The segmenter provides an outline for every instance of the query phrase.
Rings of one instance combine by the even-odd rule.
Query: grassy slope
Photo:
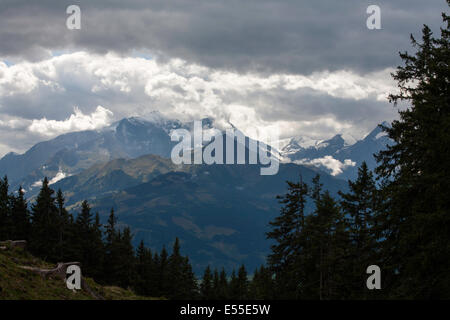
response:
[[[27,252],[16,247],[15,249],[6,251],[0,251],[0,300],[91,300],[95,299],[86,292],[82,290],[75,292],[67,289],[65,283],[60,279],[44,279],[31,271],[23,269],[19,266],[29,266],[43,268],[54,268],[55,266],[46,263],[34,257]],[[109,287],[101,286],[88,278],[84,279],[92,289],[103,297],[108,300],[132,300],[151,299],[138,296],[131,291],[116,287]]]

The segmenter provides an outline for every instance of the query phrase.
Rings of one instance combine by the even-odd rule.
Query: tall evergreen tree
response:
[[[159,255],[157,273],[158,271],[158,284],[157,286],[159,290],[159,294],[160,296],[164,296],[166,297],[169,291],[170,283],[170,276],[168,266],[168,254],[166,249],[164,245]]]
[[[182,285],[183,277],[184,277],[182,267],[184,260],[180,252],[180,247],[179,240],[177,237],[173,246],[172,253],[169,258],[168,263],[168,273],[170,276],[168,286],[169,291],[167,297],[180,299],[181,298],[179,295],[181,290],[179,290]]]
[[[212,288],[212,293],[213,291],[212,298],[213,300],[217,300],[219,299],[220,289],[220,277],[217,268],[215,268],[213,273]]]
[[[349,251],[348,268],[347,272],[349,276],[348,281],[349,288],[356,299],[367,298],[369,293],[365,285],[366,277],[366,270],[369,265],[378,264],[378,260],[376,256],[377,242],[376,224],[375,213],[377,209],[378,197],[376,185],[372,174],[364,161],[359,169],[357,179],[353,182],[348,180],[349,190],[347,193],[339,192],[342,199],[340,203],[343,210],[348,216],[350,244]]]
[[[132,245],[132,236],[130,228],[128,227],[123,229],[123,232],[119,232],[119,240],[118,244],[119,248],[118,252],[119,258],[119,263],[116,270],[115,278],[119,286],[126,288],[130,287],[135,281],[135,260],[134,249]]]
[[[178,300],[185,299],[194,299],[196,295],[196,283],[195,278],[190,265],[188,257],[183,257],[180,252],[180,243],[178,238],[176,238],[173,247],[172,253],[168,260],[168,272],[169,276],[168,283],[168,287],[169,291],[167,295],[169,298]]]
[[[0,240],[9,240],[11,235],[11,224],[10,217],[11,213],[9,191],[9,186],[8,179],[6,176],[2,179],[0,179]]]
[[[60,188],[57,193],[56,200],[56,204],[59,217],[58,236],[58,246],[57,250],[58,252],[59,260],[63,261],[74,260],[79,258],[75,253],[76,239],[74,239],[74,235],[76,234],[76,230],[74,230],[73,222],[73,218],[68,212],[65,207],[65,199],[63,194]]]
[[[283,196],[278,196],[279,202],[283,205],[279,214],[270,224],[272,229],[267,234],[267,238],[276,241],[271,247],[271,253],[268,258],[269,266],[275,273],[277,277],[278,294],[286,298],[292,297],[292,292],[296,292],[296,287],[302,277],[301,273],[303,269],[294,268],[294,263],[303,252],[305,248],[302,236],[302,231],[305,225],[305,210],[308,192],[308,188],[300,176],[300,180],[298,183],[288,182],[288,192]]]
[[[238,271],[237,284],[237,298],[240,300],[245,300],[248,298],[248,294],[249,284],[247,272],[244,265],[241,265],[241,266]]]
[[[81,261],[83,265],[84,273],[89,274],[93,264],[93,255],[91,249],[91,242],[92,238],[91,233],[92,220],[93,216],[92,217],[91,209],[87,201],[83,201],[82,204],[81,211],[76,218],[76,228],[77,234],[76,241],[75,245],[77,249],[77,260]]]
[[[92,266],[91,271],[92,277],[97,278],[101,278],[104,272],[103,266],[104,268],[105,250],[103,240],[103,235],[102,228],[103,226],[100,221],[100,217],[98,211],[95,215],[94,222],[91,228],[91,240]]]
[[[222,268],[222,269],[219,276],[219,288],[217,293],[217,297],[219,300],[223,300],[228,299],[229,295],[229,286],[226,272],[224,268]]]
[[[117,220],[113,209],[112,208],[106,225],[105,226],[105,244],[104,267],[104,272],[102,282],[110,284],[118,284],[117,276],[120,272],[119,268],[120,260],[120,250],[119,246],[120,238],[118,231],[116,229]]]
[[[58,246],[59,240],[61,222],[57,207],[55,203],[54,192],[49,186],[48,178],[45,178],[40,191],[35,202],[32,207],[32,221],[30,249],[33,253],[47,260],[56,262],[59,257],[59,250]]]
[[[30,214],[29,214],[27,202],[24,196],[24,190],[20,186],[17,195],[11,197],[11,225],[13,232],[13,239],[20,240],[29,240],[29,235],[31,226],[30,223]]]
[[[209,264],[205,270],[201,283],[200,288],[200,292],[202,299],[206,300],[210,300],[213,299],[214,292],[213,291],[213,275],[210,267]]]
[[[75,250],[75,255],[82,264],[83,272],[87,275],[95,277],[101,277],[103,272],[103,248],[101,226],[98,214],[95,215],[95,221],[91,209],[87,201],[83,201],[81,211],[78,215],[75,222],[75,229],[76,233],[74,239],[76,240],[72,244]]]
[[[184,263],[182,264],[183,284],[181,288],[182,291],[181,296],[183,299],[197,299],[199,295],[197,281],[188,257],[184,257]]]
[[[448,167],[450,160],[450,80],[450,17],[444,13],[443,18],[444,25],[441,29],[439,38],[434,37],[429,26],[423,26],[421,43],[411,36],[411,41],[416,51],[413,55],[406,52],[400,54],[403,63],[393,75],[398,84],[398,93],[390,95],[390,100],[396,104],[401,101],[408,103],[409,107],[399,112],[400,119],[392,122],[392,127],[382,126],[394,143],[376,156],[380,166],[375,171],[384,179],[383,195],[386,201],[379,220],[383,223],[383,268],[385,290],[389,291],[392,297],[411,298],[450,298],[450,292],[450,195],[450,171]]]
[[[299,287],[301,297],[317,299],[334,299],[339,297],[338,287],[342,280],[342,275],[337,268],[345,261],[345,252],[339,244],[342,244],[342,237],[345,236],[345,232],[343,216],[336,202],[331,196],[327,190],[316,199],[316,209],[313,215],[308,217],[306,231],[310,253],[309,259],[306,263],[308,272],[307,280],[301,283]]]
[[[256,269],[254,273],[253,278],[249,285],[249,296],[251,299],[262,300],[268,300],[275,299],[274,290],[274,285],[271,271],[267,268],[262,265],[259,269]]]

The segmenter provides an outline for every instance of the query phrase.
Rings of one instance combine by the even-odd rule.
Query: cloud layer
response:
[[[393,108],[387,104],[386,93],[396,89],[390,78],[391,68],[362,75],[352,71],[318,72],[307,75],[281,73],[268,75],[257,73],[241,73],[192,64],[180,59],[174,59],[164,62],[136,57],[123,57],[113,54],[100,55],[84,52],[61,55],[37,62],[24,62],[13,65],[0,64],[0,72],[3,76],[0,82],[0,131],[3,136],[31,143],[43,138],[48,138],[65,132],[100,128],[122,117],[138,115],[145,116],[156,110],[169,117],[186,121],[200,119],[207,116],[216,118],[223,124],[230,122],[243,131],[277,125],[281,128],[281,138],[302,134],[320,139],[349,129],[353,135],[360,136],[370,130],[379,122],[394,117]],[[18,137],[14,137],[13,131],[21,132]],[[15,140],[10,145],[20,145]]]
[[[366,0],[348,0],[344,1],[326,0],[305,1],[291,0],[247,0],[208,1],[202,0],[160,0],[96,1],[40,0],[38,4],[28,0],[1,0],[0,5],[0,56],[19,57],[35,60],[47,57],[55,50],[84,50],[101,54],[111,51],[128,55],[135,51],[145,51],[160,59],[182,58],[187,61],[211,67],[246,71],[253,70],[307,74],[315,71],[352,69],[363,73],[391,67],[399,62],[395,52],[409,48],[409,33],[419,33],[422,23],[427,23],[436,30],[439,25],[439,14],[447,8],[444,0],[380,0],[375,3],[381,7],[382,30],[373,31],[366,28],[367,7],[374,3]],[[74,31],[66,29],[66,8],[73,4],[79,4],[82,13],[81,30]]]
[[[409,49],[409,33],[419,34],[422,23],[428,23],[434,31],[438,31],[440,11],[448,10],[444,0],[381,0],[376,3],[381,7],[382,30],[368,30],[366,26],[366,8],[372,2],[364,0],[335,1],[331,0],[299,1],[251,0],[247,1],[161,0],[97,1],[41,0],[37,2],[26,0],[0,0],[0,156],[10,151],[22,152],[37,142],[68,131],[99,128],[125,116],[145,116],[154,110],[181,120],[195,120],[211,115],[223,124],[231,122],[242,130],[280,128],[281,138],[303,135],[318,139],[328,138],[337,132],[360,138],[378,123],[395,117],[396,111],[386,102],[386,94],[396,89],[389,74],[399,62],[397,51]],[[67,30],[66,25],[66,8],[73,4],[80,5],[82,14],[81,30]]]
[[[52,137],[69,132],[100,129],[110,124],[113,113],[107,109],[100,106],[99,105],[92,114],[88,115],[83,114],[78,108],[74,108],[74,114],[65,120],[60,121],[54,120],[48,120],[44,118],[37,120],[32,120],[30,125],[28,126],[28,130],[32,133],[39,134],[45,136]]]

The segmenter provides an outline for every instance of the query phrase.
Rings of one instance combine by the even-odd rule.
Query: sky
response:
[[[422,24],[427,24],[438,34],[441,23],[441,12],[449,10],[445,0],[348,0],[344,1],[326,0],[303,1],[299,0],[107,0],[103,1],[47,0],[0,0],[0,156],[12,151],[24,152],[34,144],[67,132],[101,128],[124,117],[134,116],[149,117],[153,111],[184,121],[198,120],[204,117],[215,117],[219,123],[231,123],[245,132],[255,128],[263,129],[278,126],[282,138],[305,136],[315,139],[327,139],[339,132],[358,140],[383,121],[390,121],[397,116],[397,109],[387,101],[388,94],[397,88],[390,75],[401,62],[397,52],[407,50],[411,52],[410,33],[420,39]],[[366,11],[368,5],[379,5],[381,15],[381,30],[369,30],[365,22],[369,16]],[[78,5],[81,10],[81,30],[67,29],[66,21],[70,15],[65,11],[69,5]]]

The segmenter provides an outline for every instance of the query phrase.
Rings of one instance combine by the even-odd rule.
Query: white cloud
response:
[[[366,99],[371,97],[383,102],[387,99],[387,95],[395,89],[395,84],[389,75],[395,70],[392,68],[388,68],[383,70],[362,75],[349,71],[343,70],[332,72],[327,71],[314,73],[309,77],[293,75],[284,77],[285,84],[284,87],[289,90],[296,90],[300,88],[311,88],[325,93],[333,97],[357,100]]]
[[[33,120],[31,124],[27,129],[31,132],[46,136],[53,136],[69,132],[98,129],[110,125],[113,114],[111,111],[99,105],[92,114],[88,115],[83,114],[78,108],[74,108],[74,113],[70,117],[63,121],[49,120],[45,118],[37,120]]]
[[[349,159],[346,159],[342,162],[336,159],[331,156],[326,156],[322,158],[311,159],[313,160],[308,159],[296,160],[295,163],[300,164],[308,165],[312,165],[319,168],[322,166],[326,168],[331,171],[331,175],[335,176],[340,174],[348,167],[354,167],[357,163]]]
[[[38,77],[34,73],[32,68],[32,64],[25,63],[18,65],[7,66],[6,64],[0,61],[0,96],[12,96],[16,94],[24,94],[28,93],[37,88],[39,81]]]
[[[9,66],[0,61],[0,136],[5,138],[0,143],[13,145],[22,151],[32,143],[42,138],[77,130],[96,129],[118,119],[129,116],[145,116],[156,109],[166,116],[184,121],[201,119],[208,116],[216,118],[223,124],[230,122],[247,134],[252,130],[271,130],[275,126],[280,128],[280,138],[302,135],[307,135],[315,139],[323,139],[344,131],[359,137],[371,130],[379,122],[390,119],[395,113],[385,100],[385,95],[395,89],[390,78],[390,69],[364,74],[358,74],[352,71],[317,72],[307,75],[278,73],[274,74],[242,73],[221,70],[190,63],[179,59],[172,59],[164,62],[136,57],[124,57],[113,54],[100,55],[83,52],[76,52],[56,56],[36,63],[24,62]],[[73,106],[79,106],[74,112]]]

